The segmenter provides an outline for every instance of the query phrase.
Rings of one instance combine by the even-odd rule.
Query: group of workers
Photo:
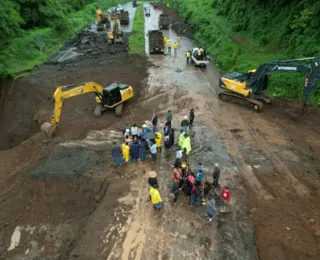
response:
[[[164,36],[164,45],[167,46],[168,49],[168,53],[171,53],[172,47],[173,47],[175,54],[177,51],[180,40],[180,36],[177,37],[177,41],[173,41],[175,42],[173,44],[172,41],[167,38],[169,37]]]

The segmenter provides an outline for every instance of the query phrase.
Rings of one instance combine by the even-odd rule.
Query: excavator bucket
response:
[[[42,124],[41,127],[41,131],[45,133],[46,133],[47,136],[51,138],[56,129],[56,125],[54,125],[48,122],[46,122]]]

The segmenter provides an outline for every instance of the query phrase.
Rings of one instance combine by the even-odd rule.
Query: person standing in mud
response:
[[[169,109],[166,115],[166,122],[169,128],[170,129],[171,129],[172,115],[172,113]]]
[[[112,153],[113,160],[114,162],[114,166],[116,167],[118,166],[118,162],[120,162],[121,165],[124,166],[124,161],[122,155],[121,149],[120,146],[119,147],[115,141],[113,142]]]
[[[219,182],[220,176],[220,167],[218,163],[216,163],[215,166],[213,173],[213,184],[214,188],[220,188]]]
[[[155,162],[156,160],[157,147],[155,142],[152,142],[150,146],[150,151],[152,159],[152,162]]]
[[[130,148],[131,160],[135,163],[137,163],[139,156],[139,146],[136,140],[135,141],[131,143]]]
[[[127,163],[129,160],[130,148],[128,144],[128,142],[127,144],[126,142],[122,144],[122,154],[125,162]]]
[[[151,122],[153,126],[153,132],[155,132],[157,128],[157,125],[158,119],[156,114],[154,110],[153,115]]]
[[[179,189],[181,185],[181,182],[182,178],[180,170],[178,165],[175,165],[173,170],[171,174],[171,178],[173,182],[172,191],[172,193],[176,193],[174,192]]]
[[[181,122],[181,129],[185,132],[183,133],[188,134],[189,127],[189,123],[188,118],[186,115],[183,120]]]
[[[170,149],[174,144],[174,137],[175,139],[174,134],[174,129],[172,128],[170,129],[169,138],[169,148],[167,149]]]
[[[131,132],[132,138],[134,141],[136,139],[137,141],[138,137],[138,126],[137,128],[136,124],[133,124],[131,128]]]
[[[147,145],[145,140],[143,139],[142,138],[139,142],[139,155],[141,162],[145,161],[146,159],[146,150],[147,146],[146,148]]]
[[[151,201],[154,207],[157,211],[160,211],[161,209],[161,204],[162,200],[159,190],[159,186],[157,185],[153,185],[155,186],[150,188],[150,192],[149,193],[151,197]]]
[[[194,110],[193,107],[190,111],[189,118],[189,126],[192,127],[193,125],[194,118],[195,118]]]

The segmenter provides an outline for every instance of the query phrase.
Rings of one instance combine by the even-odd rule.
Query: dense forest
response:
[[[0,78],[19,71],[32,68],[33,66],[41,63],[50,55],[59,49],[63,44],[67,40],[84,27],[89,25],[95,18],[95,12],[96,8],[100,8],[104,9],[109,8],[119,3],[128,2],[125,0],[0,0]]]
[[[217,67],[222,71],[244,71],[255,68],[264,62],[282,59],[316,56],[320,54],[320,0],[314,0],[192,0],[165,0],[171,7],[179,11],[182,18],[194,26],[195,40],[207,48],[210,54],[215,58]],[[271,77],[271,81],[269,91],[274,95],[291,100],[300,100],[301,94],[305,79],[303,74],[296,73],[290,74],[273,73]],[[311,100],[314,105],[320,105],[320,96],[318,92]]]

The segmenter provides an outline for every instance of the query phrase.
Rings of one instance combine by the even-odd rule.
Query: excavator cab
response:
[[[107,87],[106,86],[103,90],[102,103],[105,105],[112,106],[122,101],[121,89],[123,91],[129,88],[129,86],[124,84],[113,83]]]

